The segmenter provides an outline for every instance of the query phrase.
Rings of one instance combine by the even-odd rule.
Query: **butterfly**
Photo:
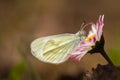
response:
[[[69,57],[68,55],[71,53],[72,53],[79,47],[81,43],[85,38],[84,33],[85,35],[85,31],[82,29],[81,30],[74,34],[70,33],[61,34],[49,36],[37,38],[38,39],[33,40],[30,46],[31,48],[31,52],[33,55],[34,56],[41,61],[49,63],[57,64],[65,62]]]

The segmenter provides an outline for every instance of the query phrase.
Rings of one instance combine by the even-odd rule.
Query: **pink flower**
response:
[[[74,61],[81,60],[82,57],[88,52],[93,49],[93,48],[96,44],[96,42],[99,42],[101,38],[102,34],[102,30],[104,25],[103,21],[104,19],[104,15],[100,16],[102,15],[100,15],[98,20],[96,24],[92,24],[91,26],[91,30],[90,30],[88,35],[85,39],[85,40],[82,41],[80,47],[79,47],[74,51],[76,52],[74,52],[70,54],[69,53],[69,58],[73,59]]]

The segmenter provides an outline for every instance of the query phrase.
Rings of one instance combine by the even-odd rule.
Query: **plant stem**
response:
[[[104,49],[103,48],[100,52],[104,58],[108,61],[108,63],[114,66],[113,62],[111,60],[106,53]]]

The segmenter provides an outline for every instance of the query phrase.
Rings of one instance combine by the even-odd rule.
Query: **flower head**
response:
[[[74,51],[76,52],[74,52],[70,54],[69,53],[69,58],[71,58],[76,61],[77,60],[81,60],[81,59],[85,54],[93,49],[93,47],[95,47],[97,42],[100,42],[102,37],[102,30],[104,25],[103,21],[104,19],[104,15],[100,16],[102,15],[100,15],[98,20],[96,24],[92,23],[91,28],[91,29],[88,34],[86,38],[82,41],[80,47],[79,47]]]

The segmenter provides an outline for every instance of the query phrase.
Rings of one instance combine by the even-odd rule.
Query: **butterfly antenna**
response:
[[[84,29],[89,25],[90,25],[94,24],[92,22],[90,23],[84,24],[87,22],[84,21],[81,25],[80,30],[77,34],[81,36],[85,35],[86,33]]]
[[[84,30],[88,25],[92,25],[93,23],[92,22],[90,23],[85,24],[85,23],[84,21],[81,25],[81,27],[80,31],[84,31]]]
[[[80,31],[83,30],[83,26],[84,27],[86,22],[84,20],[82,24],[81,23]]]
[[[80,35],[85,35],[85,33],[86,33],[84,29],[89,25],[92,25],[94,23],[90,22],[92,23],[87,23],[87,25],[85,21],[83,21],[82,25],[81,23],[80,31],[75,34],[82,36]]]

